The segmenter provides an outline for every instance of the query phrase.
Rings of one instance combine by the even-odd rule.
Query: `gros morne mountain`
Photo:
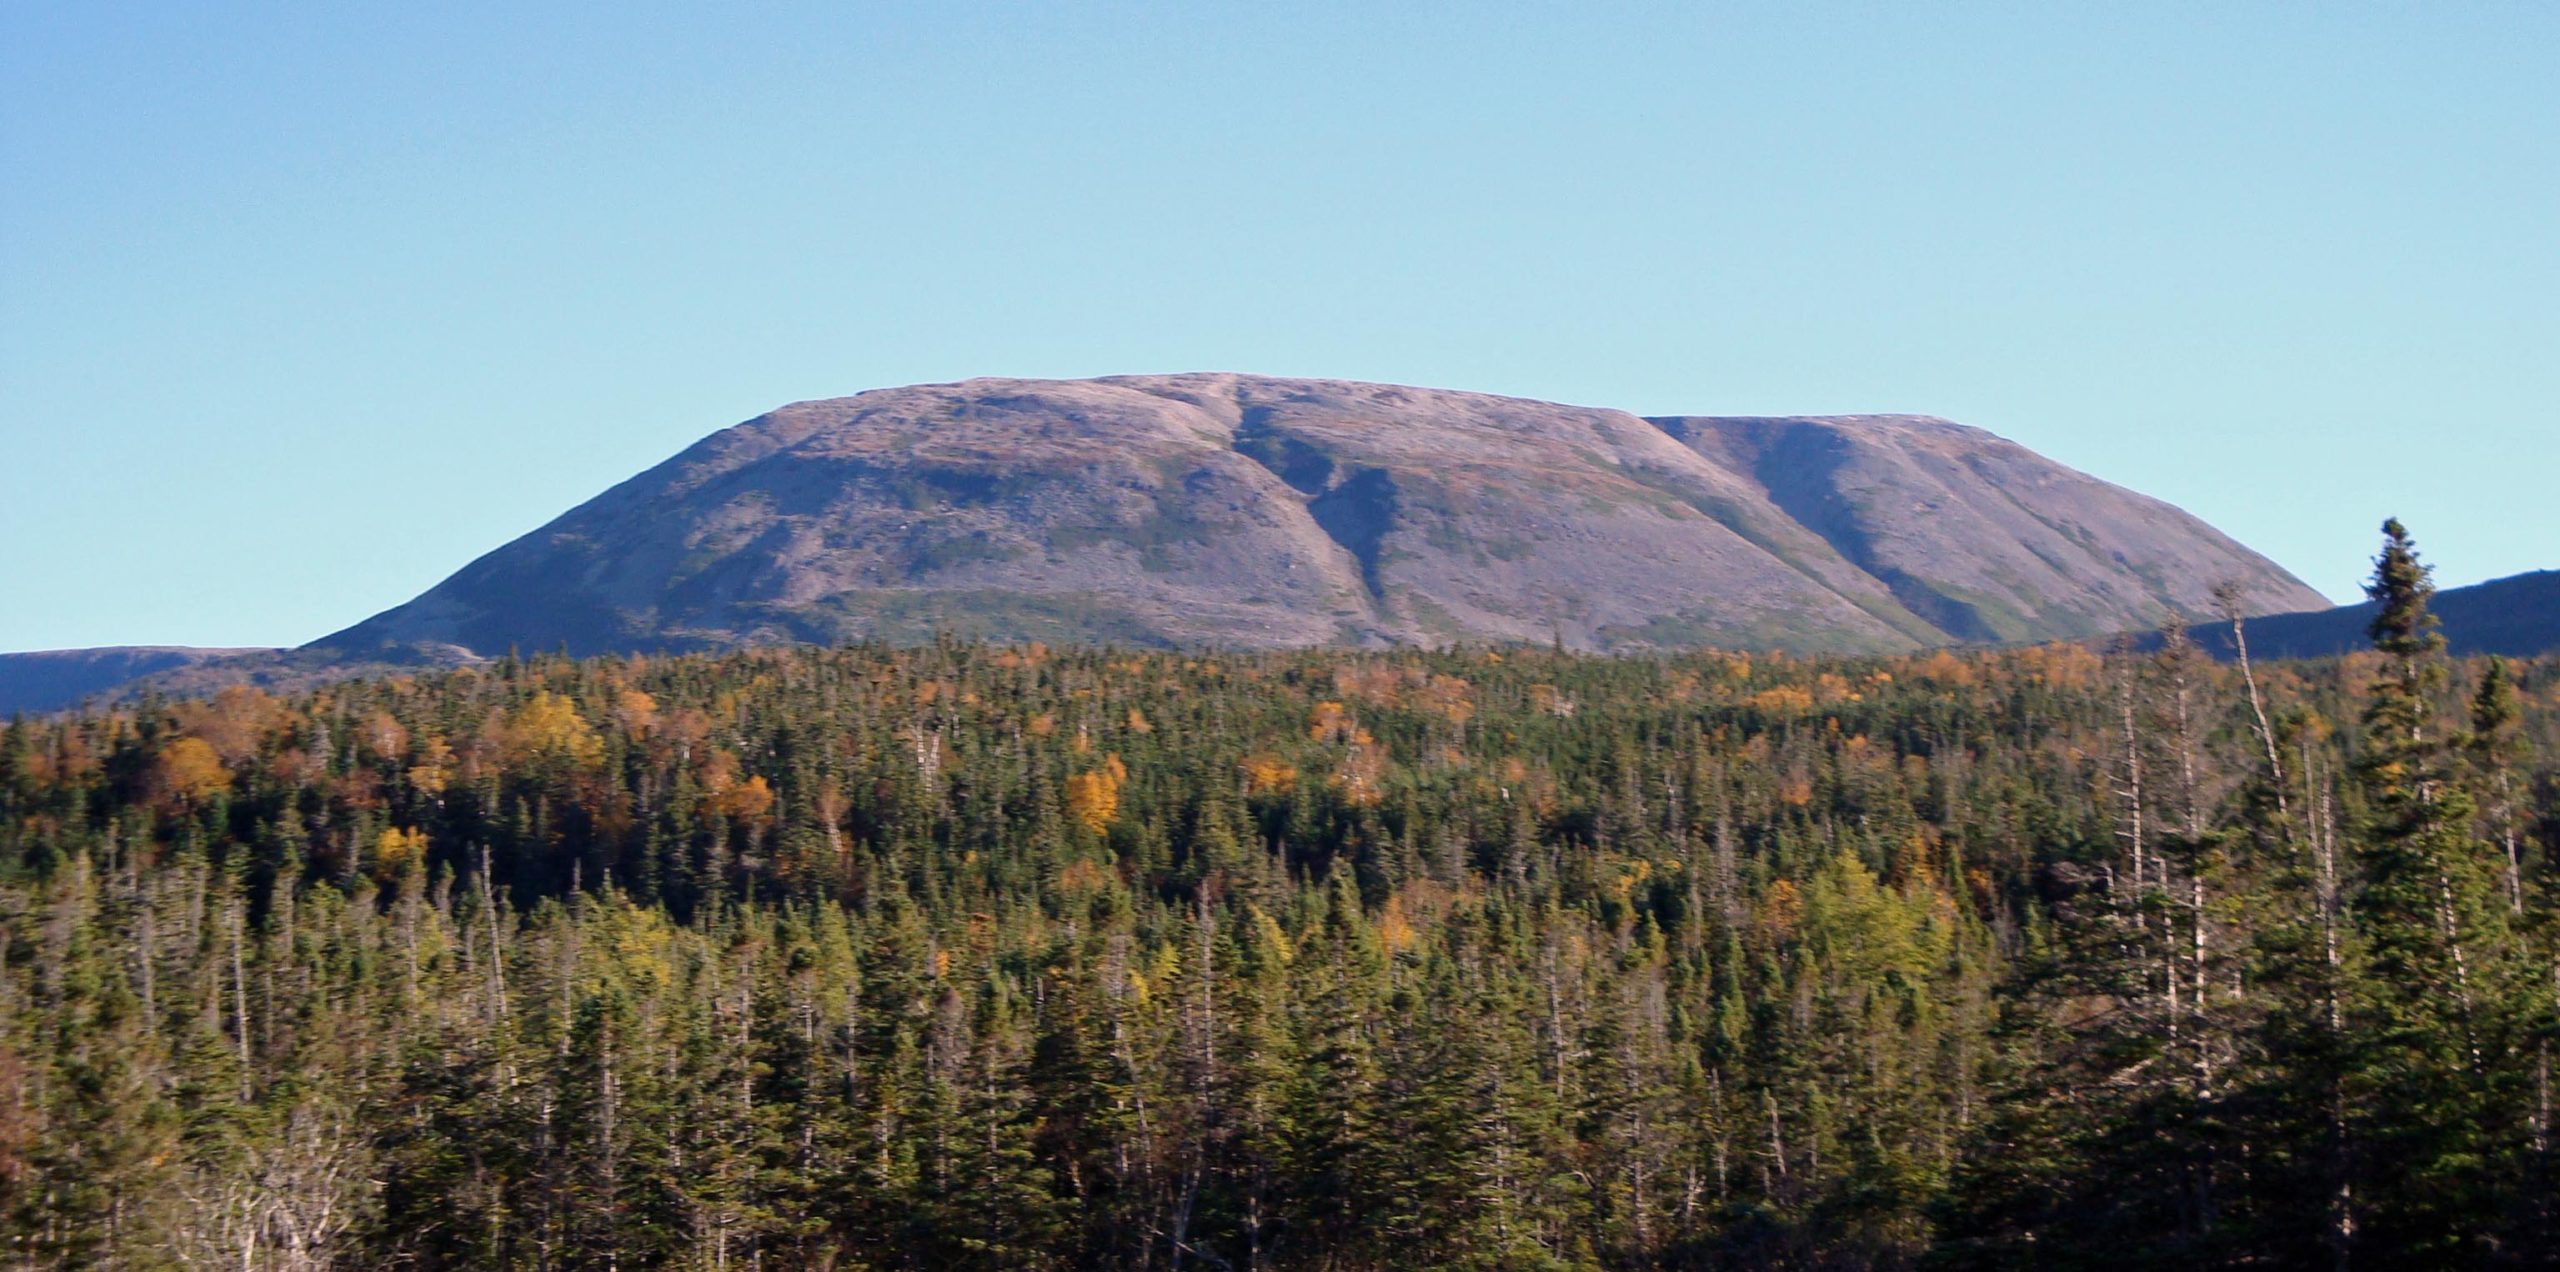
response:
[[[315,643],[345,659],[437,659],[566,648],[575,654],[953,634],[991,638],[1246,646],[1530,641],[1604,650],[1697,645],[1882,652],[1956,642],[2086,637],[2206,613],[2215,583],[2235,582],[2253,613],[2311,609],[2323,599],[2282,569],[2179,509],[2083,475],[1981,431],[1926,417],[1662,418],[1470,393],[1337,381],[1194,374],[1063,381],[989,379],[888,389],[788,406],[719,433],[474,562],[418,598]]]

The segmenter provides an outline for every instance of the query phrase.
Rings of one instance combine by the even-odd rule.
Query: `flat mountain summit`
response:
[[[2323,598],[2281,568],[2177,508],[2089,477],[1983,431],[1925,416],[1657,417],[1473,393],[1327,380],[1191,373],[1075,381],[975,379],[792,404],[718,433],[474,562],[416,599],[314,643],[344,657],[437,659],[563,648],[577,654],[956,636],[1238,647],[1532,642],[1611,650],[1698,646],[1884,652],[1961,642],[2077,638],[2206,614],[2215,583],[2233,581],[2254,613],[2313,609]]]

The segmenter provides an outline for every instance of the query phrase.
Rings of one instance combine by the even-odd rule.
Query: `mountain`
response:
[[[2174,507],[2085,476],[1982,431],[1923,416],[1660,418],[1471,393],[1338,381],[1198,374],[1069,381],[986,379],[898,388],[788,406],[716,434],[476,561],[416,599],[314,643],[337,656],[442,660],[564,647],[576,653],[959,635],[1163,646],[1534,642],[1613,650],[1693,646],[1887,652],[1949,643],[2081,637],[2208,611],[2215,582],[2236,581],[2252,613],[2304,609],[2323,599],[2276,565]]]
[[[0,654],[0,717],[12,711],[43,712],[69,707],[144,677],[175,672],[208,664],[272,651],[164,646],[123,646]]]
[[[2560,650],[2560,570],[2544,570],[2437,592],[2432,605],[2451,653],[2528,657]],[[2245,626],[2252,658],[2322,657],[2371,647],[2368,628],[2376,607],[2368,603],[2251,618]],[[2233,657],[2234,647],[2227,627],[2218,623],[2199,626],[2192,633],[2199,645],[2221,657]]]

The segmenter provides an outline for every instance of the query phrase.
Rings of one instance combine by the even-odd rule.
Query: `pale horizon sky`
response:
[[[706,434],[786,402],[919,381],[1218,369],[1455,387],[1663,414],[1931,413],[1981,427],[2200,515],[2339,600],[2352,599],[2386,514],[2405,519],[2448,587],[2560,563],[2560,6],[2537,4],[899,4],[591,5],[74,4],[0,5],[0,637],[0,648],[300,644],[381,610]]]

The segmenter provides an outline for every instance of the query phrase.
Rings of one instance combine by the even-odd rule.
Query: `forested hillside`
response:
[[[1853,659],[1720,655],[1608,658],[1525,650],[1173,654],[950,644],[524,662],[16,722],[0,733],[0,1221],[12,1266],[1473,1268],[2529,1264],[2560,1247],[2550,1109],[2557,973],[2550,848],[2560,837],[2560,662],[2448,662],[2428,637],[2425,576],[2397,537],[2383,553],[2381,649],[2318,663],[2219,665],[2190,646],[2105,658],[2075,646]]]

